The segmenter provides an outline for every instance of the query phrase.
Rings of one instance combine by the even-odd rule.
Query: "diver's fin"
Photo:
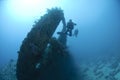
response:
[[[63,32],[57,32],[57,34],[61,35],[62,34],[66,34]]]

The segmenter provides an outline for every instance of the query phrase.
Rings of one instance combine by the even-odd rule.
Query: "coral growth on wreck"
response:
[[[42,16],[40,20],[38,20],[33,27],[24,40],[20,48],[19,54],[18,56],[16,73],[17,77],[18,80],[77,80],[76,71],[76,67],[75,69],[74,63],[72,59],[72,58],[67,50],[66,44],[67,40],[67,36],[65,35],[60,35],[58,39],[54,38],[52,38],[52,36],[60,22],[61,20],[63,23],[63,32],[65,29],[66,24],[65,21],[64,14],[62,10],[58,8],[54,8],[50,10],[47,11],[49,12],[43,16]],[[49,47],[48,45],[49,43]]]

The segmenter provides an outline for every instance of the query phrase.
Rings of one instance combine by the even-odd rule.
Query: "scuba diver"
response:
[[[67,31],[66,29],[65,34],[70,35],[68,36],[72,36],[72,30],[73,30],[75,25],[77,24],[71,21],[73,20],[71,19],[70,18],[69,23],[68,21],[66,28],[67,26]]]
[[[74,31],[74,35],[76,38],[79,32],[78,29],[75,29]]]

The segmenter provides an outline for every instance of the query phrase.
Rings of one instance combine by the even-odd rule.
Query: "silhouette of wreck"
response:
[[[71,56],[70,55],[68,50],[66,46],[67,38],[67,36],[63,34],[59,35],[59,38],[53,38],[52,36],[58,26],[61,20],[63,24],[63,28],[62,31],[63,33],[66,29],[66,24],[63,11],[61,9],[57,8],[53,8],[53,9],[47,11],[47,13],[43,16],[42,16],[40,20],[37,21],[31,30],[28,34],[26,38],[23,40],[22,44],[18,53],[17,68],[16,70],[17,80],[76,80],[78,79],[76,67],[75,68],[74,62]]]

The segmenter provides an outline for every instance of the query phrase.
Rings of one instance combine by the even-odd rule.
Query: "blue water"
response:
[[[67,0],[62,2],[57,6],[60,7],[64,10],[65,17],[67,22],[70,18],[71,19],[76,23],[75,29],[78,29],[79,31],[78,37],[68,37],[68,41],[67,44],[73,58],[78,69],[82,70],[86,78],[86,80],[112,80],[119,80],[120,71],[119,70],[120,68],[119,63],[120,43],[120,1],[118,0],[99,0],[101,1],[93,0],[77,0],[71,1]],[[0,45],[1,43],[0,52],[0,68],[4,66],[9,63],[10,59],[14,59],[16,62],[18,55],[17,51],[18,51],[23,40],[32,27],[34,23],[34,21],[38,19],[38,17],[32,17],[28,19],[22,18],[24,19],[17,17],[19,16],[13,15],[11,17],[11,12],[9,12],[7,4],[6,4],[8,0],[1,0],[0,3]],[[61,30],[61,26],[58,26],[57,31]],[[110,67],[112,64],[117,66],[112,68]],[[113,75],[115,76],[111,78],[109,75]],[[55,36],[57,36],[56,34],[55,32]],[[85,69],[86,71],[83,70]],[[113,74],[116,73],[115,75]]]

